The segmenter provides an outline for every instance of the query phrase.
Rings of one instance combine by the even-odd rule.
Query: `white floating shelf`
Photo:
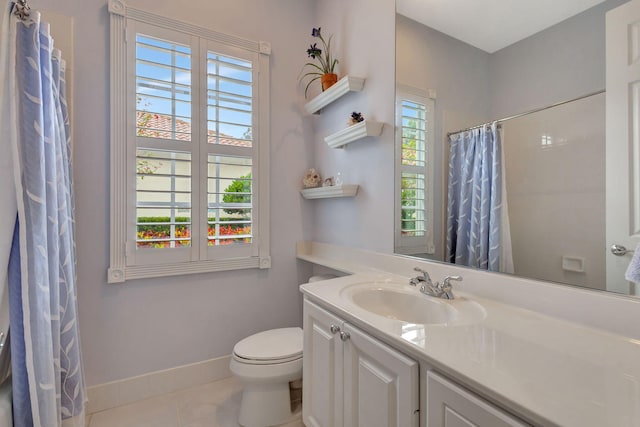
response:
[[[312,100],[305,104],[306,111],[310,114],[318,113],[323,108],[349,92],[360,91],[363,89],[365,80],[364,78],[349,76],[348,75],[340,79],[340,80],[328,89],[317,96]]]
[[[348,197],[354,197],[357,193],[360,185],[336,185],[334,186],[320,187],[301,190],[302,196],[307,199],[331,198]]]
[[[332,148],[341,148],[347,144],[368,136],[378,136],[382,134],[383,123],[365,120],[333,134],[325,137],[325,142]]]

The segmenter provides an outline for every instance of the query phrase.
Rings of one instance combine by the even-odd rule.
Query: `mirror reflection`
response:
[[[638,244],[633,225],[615,233],[613,223],[633,223],[633,218],[612,215],[610,211],[629,203],[629,193],[619,184],[634,173],[604,163],[613,146],[607,139],[606,109],[631,102],[613,93],[605,74],[609,60],[605,47],[606,13],[628,2],[623,0],[563,2],[562,8],[553,2],[545,12],[496,8],[496,2],[469,0],[467,10],[460,3],[397,0],[396,33],[396,189],[395,252],[531,278],[635,295],[635,285],[624,277],[633,253],[613,254],[610,248],[614,242],[631,250]],[[619,18],[608,26],[627,27]],[[628,148],[622,145],[614,149],[622,153]],[[630,128],[626,122],[617,127]]]

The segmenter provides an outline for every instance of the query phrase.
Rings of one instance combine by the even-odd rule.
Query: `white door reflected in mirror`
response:
[[[640,242],[640,0],[634,0],[608,12],[606,20],[606,141],[606,228],[607,250],[606,259],[607,281],[607,290],[638,296],[639,287],[625,279],[625,272],[632,258],[632,251]],[[609,251],[614,245],[618,247],[618,251]],[[624,254],[621,248],[625,248]]]

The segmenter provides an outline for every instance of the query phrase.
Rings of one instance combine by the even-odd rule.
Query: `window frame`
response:
[[[434,156],[435,148],[435,99],[425,90],[405,85],[400,84],[396,85],[396,130],[394,143],[395,147],[395,192],[394,205],[395,209],[394,228],[394,252],[407,255],[428,254],[435,254],[434,235],[434,195],[435,189],[434,176],[435,160]],[[402,114],[402,104],[404,100],[424,105],[426,109],[425,148],[426,154],[424,167],[418,172],[425,175],[425,197],[424,201],[425,219],[425,236],[402,236],[402,178],[403,172],[416,172],[416,166],[408,167],[402,164],[403,131]]]
[[[269,235],[269,78],[271,46],[267,41],[256,42],[225,34],[130,7],[120,0],[109,0],[111,33],[110,146],[110,265],[108,271],[108,283],[119,283],[133,279],[252,268],[270,268]],[[135,241],[136,220],[136,151],[137,147],[135,103],[136,96],[135,79],[136,57],[135,53],[136,33],[159,37],[180,43],[188,39],[192,57],[200,60],[192,62],[192,115],[197,113],[198,119],[192,117],[192,148],[183,150],[191,153],[191,170],[198,169],[201,176],[197,180],[192,178],[191,199],[192,210],[199,209],[197,225],[192,214],[192,230],[199,231],[199,238],[193,239],[189,248],[147,249],[155,252],[153,256],[141,256]],[[253,128],[254,142],[251,149],[244,154],[251,153],[252,171],[252,243],[244,245],[233,245],[210,248],[207,244],[208,199],[207,190],[207,163],[209,154],[221,156],[239,154],[238,147],[211,147],[197,138],[206,128],[206,93],[202,89],[206,78],[206,55],[210,51],[247,60],[252,63],[253,83]]]

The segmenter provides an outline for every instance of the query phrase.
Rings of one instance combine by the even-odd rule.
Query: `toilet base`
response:
[[[270,383],[245,384],[243,389],[238,422],[242,427],[263,427],[272,426],[285,423],[292,420],[297,414],[291,412],[290,386],[288,382],[274,384]]]

